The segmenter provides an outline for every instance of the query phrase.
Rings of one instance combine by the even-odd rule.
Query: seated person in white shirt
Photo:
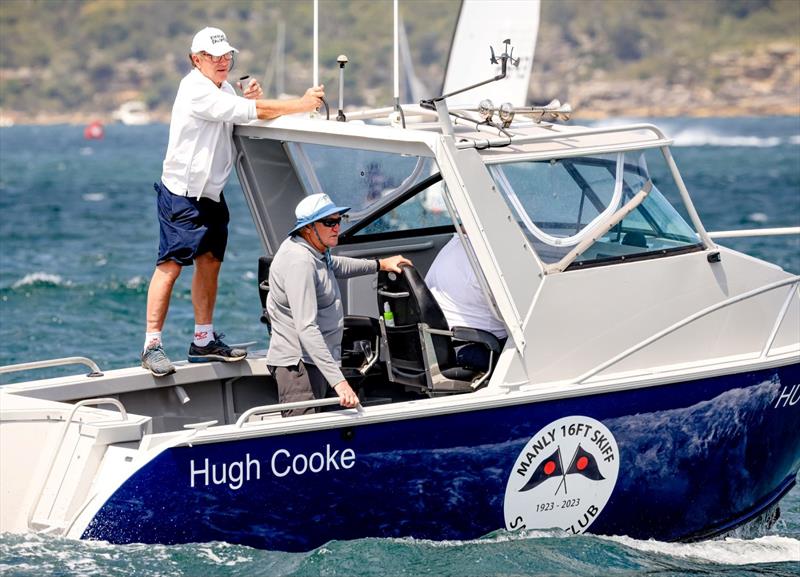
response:
[[[450,327],[460,326],[484,330],[493,333],[503,344],[507,338],[507,332],[503,321],[496,316],[494,310],[487,301],[464,248],[457,234],[439,251],[424,279],[440,307]],[[489,368],[489,352],[482,344],[471,343],[456,348],[457,363],[461,366],[477,370],[485,370]]]

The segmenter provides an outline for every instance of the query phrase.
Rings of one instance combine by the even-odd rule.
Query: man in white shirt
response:
[[[215,305],[219,272],[227,244],[229,214],[222,191],[231,173],[234,157],[232,134],[234,124],[257,119],[271,119],[282,115],[315,110],[321,105],[324,95],[323,86],[309,88],[301,99],[265,100],[260,86],[254,79],[244,89],[244,97],[238,96],[227,79],[236,49],[229,44],[223,31],[208,26],[194,36],[189,57],[194,68],[181,81],[172,110],[169,139],[160,182],[156,183],[160,236],[158,260],[148,289],[145,344],[141,358],[142,366],[158,377],[173,373],[176,369],[164,352],[161,337],[173,287],[184,266],[195,265],[192,287],[195,327],[194,339],[190,346],[188,358],[190,362],[224,361],[229,362],[245,359],[246,351],[229,347],[222,340],[223,335],[214,331],[212,318]]]
[[[455,236],[439,251],[426,276],[425,281],[441,309],[450,327],[460,326],[484,330],[493,333],[503,344],[507,338],[507,330],[502,320],[498,318],[487,300],[458,235]],[[455,348],[458,365],[477,370],[486,370],[489,365],[489,353],[482,344],[468,344]]]

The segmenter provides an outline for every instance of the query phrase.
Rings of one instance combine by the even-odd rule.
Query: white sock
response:
[[[198,346],[205,346],[209,344],[214,338],[213,331],[213,324],[206,324],[202,325],[196,324],[195,326],[194,339],[194,344]]]
[[[149,346],[155,343],[161,344],[161,338],[162,334],[161,330],[156,332],[146,332],[144,345],[143,352],[146,351]]]

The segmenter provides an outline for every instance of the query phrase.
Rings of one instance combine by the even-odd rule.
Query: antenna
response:
[[[393,35],[393,45],[394,49],[393,60],[393,70],[394,90],[393,94],[395,101],[395,107],[399,106],[399,33],[398,10],[398,0],[393,0],[393,22],[394,26]]]
[[[345,122],[346,118],[343,109],[343,100],[344,78],[344,68],[348,61],[347,55],[342,54],[337,57],[337,61],[339,64],[339,108],[336,121]]]
[[[399,15],[398,0],[393,0],[394,35],[394,105],[394,109],[399,115],[402,122],[402,127],[406,128],[404,114],[400,104],[399,73],[399,54],[400,50],[399,43]]]
[[[519,65],[520,59],[513,59],[513,47],[510,54],[509,50],[511,39],[506,39],[502,42],[505,45],[503,54],[496,56],[493,48],[490,44],[490,61],[493,65],[498,63],[498,59],[501,66],[501,70],[500,74],[481,82],[451,92],[432,99],[420,101],[420,106],[424,108],[433,110],[436,108],[435,103],[464,92],[505,78],[507,74],[507,65],[509,62],[515,67]]]
[[[318,8],[318,0],[314,0],[313,5],[313,86],[319,86],[319,45]]]

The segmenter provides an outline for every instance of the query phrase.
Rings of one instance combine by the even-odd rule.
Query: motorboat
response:
[[[137,100],[123,102],[112,114],[113,118],[125,125],[133,126],[137,126],[150,124],[151,120],[150,114],[145,103]]]
[[[343,371],[359,394],[360,406],[343,410],[333,398],[281,404],[262,349],[238,363],[178,364],[176,374],[157,379],[140,367],[103,371],[87,357],[56,359],[0,368],[3,373],[69,363],[85,363],[91,373],[10,384],[0,388],[0,531],[31,531],[118,543],[174,543],[223,541],[273,550],[308,551],[329,541],[370,537],[473,539],[499,530],[586,533],[672,541],[705,540],[757,522],[768,527],[777,517],[781,498],[795,486],[800,458],[800,278],[775,265],[717,244],[716,239],[731,235],[799,233],[797,229],[707,232],[670,152],[671,139],[652,124],[583,127],[562,122],[571,112],[567,105],[449,107],[447,94],[419,104],[353,112],[339,122],[319,116],[294,116],[236,126],[237,172],[265,254],[259,265],[258,293],[264,303],[270,259],[295,221],[294,208],[303,197],[323,190],[339,205],[352,206],[335,253],[357,258],[403,254],[415,263],[402,271],[340,280],[344,311]],[[502,347],[474,328],[448,326],[423,279],[434,258],[454,234],[462,240],[485,297],[510,335]],[[452,350],[467,341],[489,349],[492,365],[483,372],[457,366]],[[311,406],[324,411],[283,419],[280,411]],[[424,196],[440,195],[444,211],[427,211]],[[393,324],[381,314],[388,307],[393,313]]]

